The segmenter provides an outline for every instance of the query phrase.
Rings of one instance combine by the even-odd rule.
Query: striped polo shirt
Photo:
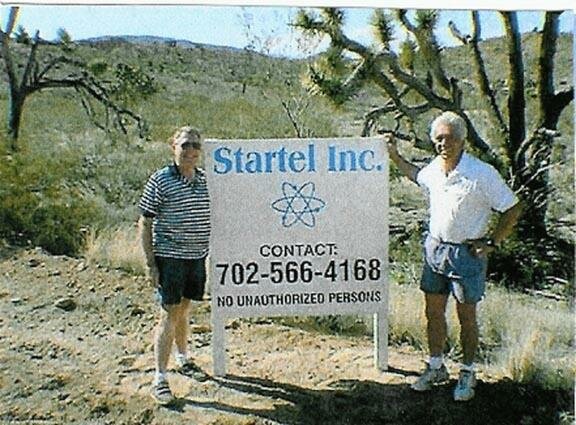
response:
[[[210,205],[205,173],[202,169],[196,169],[195,176],[191,182],[182,176],[175,165],[170,165],[155,172],[146,183],[139,205],[143,215],[147,217],[153,217],[153,246],[154,254],[158,256],[182,259],[198,259],[207,255],[209,246],[210,228]]]

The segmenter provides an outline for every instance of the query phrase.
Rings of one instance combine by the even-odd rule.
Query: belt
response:
[[[428,238],[429,237],[440,243],[450,245],[457,246],[464,245],[469,246],[473,244],[475,242],[483,241],[487,238],[485,238],[467,239],[461,242],[456,242],[444,240],[441,238],[428,234]]]

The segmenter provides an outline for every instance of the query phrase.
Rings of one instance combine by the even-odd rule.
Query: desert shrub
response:
[[[327,334],[332,334],[350,336],[359,336],[369,334],[370,319],[355,315],[327,315],[323,316],[304,316],[282,317],[276,320],[285,325],[297,327],[309,331]]]
[[[84,239],[84,232],[96,213],[89,203],[77,197],[66,196],[67,200],[63,200],[58,191],[48,196],[44,195],[42,200],[35,192],[27,191],[27,187],[8,186],[3,188],[0,200],[0,236],[15,244],[29,244],[41,247],[54,254],[76,255],[82,250]]]
[[[85,230],[90,223],[97,220],[98,212],[89,201],[80,195],[78,189],[67,183],[69,170],[66,158],[36,157],[24,153],[12,155],[3,155],[0,168],[0,237],[14,244],[39,246],[54,254],[77,255],[83,247]]]
[[[550,278],[559,278],[571,282],[574,276],[574,244],[563,239],[550,236],[549,238],[538,240],[526,238],[514,237],[506,240],[502,246],[491,254],[488,271],[492,279],[510,288],[524,288],[545,289]],[[569,296],[572,288],[569,284],[563,290]]]

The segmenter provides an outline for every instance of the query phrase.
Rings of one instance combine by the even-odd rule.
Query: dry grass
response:
[[[566,303],[512,292],[490,285],[486,299],[479,304],[479,320],[481,339],[481,351],[480,356],[488,372],[495,375],[508,377],[517,382],[537,384],[547,389],[569,389],[573,387],[576,374],[576,366],[573,347],[574,341],[574,321],[570,306]],[[426,341],[423,297],[416,285],[399,285],[391,284],[389,321],[391,341],[397,343],[408,343],[418,349],[426,351]],[[448,324],[448,355],[456,359],[460,357],[459,326],[454,307],[454,301],[450,301],[447,314]]]
[[[576,374],[576,366],[574,352],[574,323],[573,314],[568,303],[545,299],[506,291],[499,288],[492,288],[486,301],[481,305],[481,331],[485,344],[495,348],[488,355],[493,367],[500,370],[515,381],[525,383],[534,383],[549,389],[568,389],[573,387]]]
[[[534,383],[549,389],[572,389],[576,373],[573,350],[574,336],[574,319],[568,303],[545,299],[513,292],[489,284],[487,298],[479,304],[480,344],[480,356],[488,372],[501,376],[505,376],[522,383]],[[389,331],[391,343],[408,344],[424,352],[427,348],[423,298],[414,276],[401,280],[409,283],[397,284],[394,275],[391,280],[389,306]],[[139,274],[144,274],[144,260],[135,225],[90,234],[85,255],[89,261]],[[358,318],[343,316],[335,316],[327,318],[297,318],[291,321],[293,325],[305,327],[307,321],[314,322],[310,329],[323,330],[329,332],[358,334]],[[458,360],[460,355],[459,326],[455,312],[454,302],[450,300],[447,313],[448,325],[448,356]],[[370,318],[365,318],[365,334],[371,331]],[[348,332],[353,327],[356,332]]]
[[[84,255],[88,262],[100,264],[112,268],[121,269],[132,273],[141,275],[145,273],[145,262],[136,225],[131,225],[113,229],[107,229],[97,233],[92,231],[88,236]]]

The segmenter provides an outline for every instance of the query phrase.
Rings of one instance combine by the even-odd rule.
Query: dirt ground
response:
[[[476,397],[468,403],[454,403],[451,396],[457,370],[451,363],[451,383],[426,394],[412,393],[409,386],[423,365],[424,354],[407,347],[389,347],[389,371],[381,372],[374,368],[371,338],[349,338],[313,333],[280,325],[268,319],[235,320],[227,328],[228,374],[225,378],[212,377],[203,383],[173,372],[168,376],[178,401],[171,407],[157,407],[149,395],[153,364],[151,337],[158,309],[145,279],[62,256],[51,256],[39,249],[23,250],[3,248],[0,255],[0,424],[241,424],[245,425],[298,424],[566,424],[573,422],[573,393],[546,391],[485,374],[480,371]],[[210,306],[208,300],[196,308],[191,319],[190,348],[197,364],[210,375],[212,370],[209,315]]]

